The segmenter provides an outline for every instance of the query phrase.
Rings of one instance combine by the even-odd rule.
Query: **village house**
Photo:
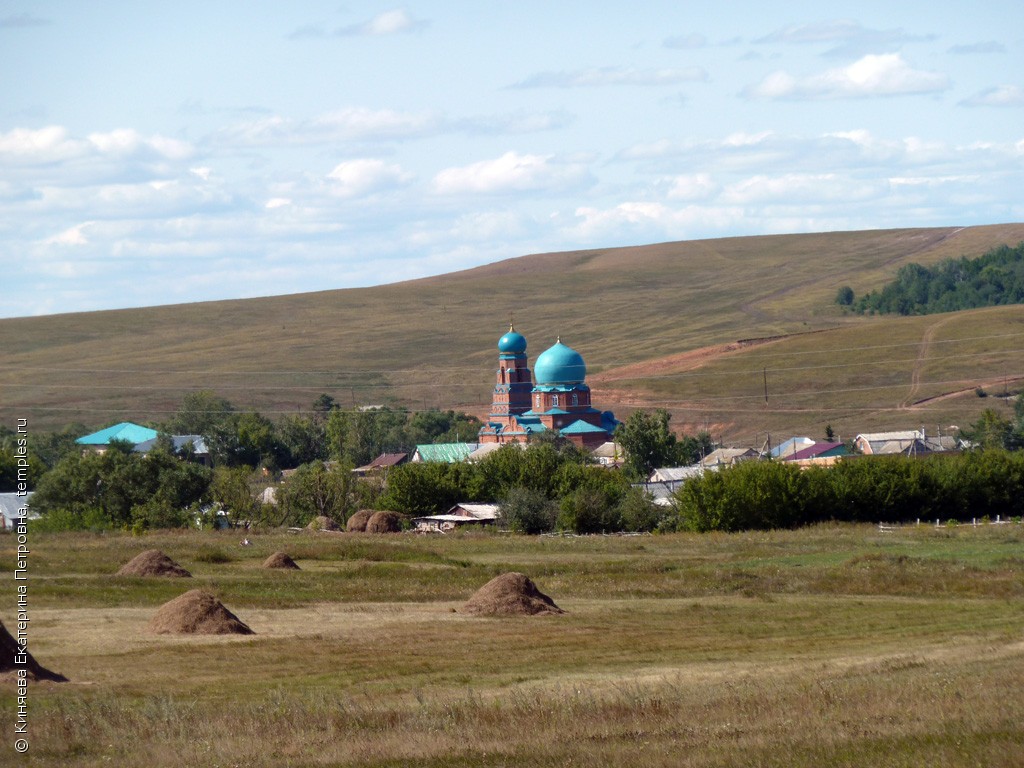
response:
[[[119,441],[130,443],[133,447],[157,438],[159,434],[156,430],[129,422],[123,422],[79,438],[74,442],[84,448],[99,453],[105,452],[112,442]]]
[[[472,453],[479,448],[480,443],[444,443],[440,444],[425,444],[417,445],[411,459],[413,463],[429,462],[444,463],[459,463],[467,460]]]
[[[447,533],[464,526],[472,526],[495,525],[500,515],[499,506],[494,504],[462,503],[453,506],[444,514],[414,518],[412,522],[415,530],[419,532],[432,532]]]
[[[821,441],[787,456],[782,460],[792,462],[802,467],[815,466],[831,466],[842,457],[849,453],[845,445],[840,442]]]
[[[378,474],[385,478],[390,469],[405,463],[409,460],[409,454],[402,452],[398,453],[382,453],[368,464],[352,469],[352,473],[359,476],[364,476]]]
[[[752,448],[718,448],[713,451],[703,458],[698,464],[703,467],[731,466],[742,461],[753,460],[760,458],[760,454]]]
[[[958,440],[952,435],[936,435],[929,437],[923,427],[919,430],[911,430],[858,434],[854,441],[854,448],[856,452],[866,455],[891,455],[895,454],[918,455],[955,450],[958,448]]]

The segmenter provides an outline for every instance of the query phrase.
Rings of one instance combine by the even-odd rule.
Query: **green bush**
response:
[[[925,458],[894,456],[849,458],[830,468],[800,469],[784,462],[748,462],[686,482],[676,494],[678,513],[676,521],[663,523],[662,528],[698,531],[789,528],[816,522],[833,521],[853,522],[906,521],[917,519],[967,521],[977,517],[1013,516],[1024,513],[1024,453],[995,449],[950,455],[941,454]]]
[[[811,497],[808,481],[798,466],[781,462],[768,461],[764,462],[745,462],[717,472],[708,472],[683,484],[676,496],[681,528],[693,531],[735,531],[753,528],[764,529],[796,527],[808,521],[806,510]]]
[[[532,488],[512,488],[500,505],[500,524],[511,531],[528,534],[536,534],[549,532],[554,529],[559,509],[557,504],[549,499],[543,492]]]

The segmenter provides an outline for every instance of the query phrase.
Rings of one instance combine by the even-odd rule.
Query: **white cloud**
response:
[[[902,29],[881,30],[868,28],[855,21],[842,19],[808,24],[789,25],[753,41],[759,44],[812,45],[836,44],[825,52],[825,56],[850,58],[882,49],[894,49],[906,43],[935,40],[935,35],[920,35],[908,33]]]
[[[963,106],[1020,107],[1024,106],[1024,88],[1016,85],[1002,85],[978,93],[960,102]]]
[[[416,19],[403,9],[394,9],[382,13],[369,20],[338,29],[335,33],[342,36],[381,36],[418,31],[426,27],[428,22]]]
[[[515,84],[514,88],[567,88],[621,86],[667,86],[690,82],[705,81],[709,78],[707,72],[699,67],[650,69],[644,70],[615,67],[606,67],[574,71],[537,73]]]
[[[884,190],[877,184],[868,183],[834,173],[804,174],[787,173],[775,176],[759,175],[738,181],[725,189],[720,199],[727,203],[747,205],[754,203],[779,202],[789,205],[803,202],[822,203],[861,200],[879,196]]]
[[[412,174],[405,172],[399,165],[386,163],[378,159],[363,158],[344,162],[337,165],[327,176],[332,182],[332,192],[343,197],[352,197],[374,193],[402,186],[412,181]]]
[[[310,120],[298,121],[276,115],[238,124],[218,131],[212,139],[216,145],[243,147],[311,145],[353,140],[391,140],[429,135],[438,131],[442,124],[439,116],[423,112],[415,113],[384,109],[380,110],[358,107],[353,107],[326,113]]]
[[[67,229],[51,237],[44,240],[43,244],[49,246],[82,246],[88,244],[89,241],[85,234],[85,230],[94,224],[91,222],[85,222]]]
[[[1004,45],[996,41],[987,41],[970,44],[955,45],[949,48],[948,52],[952,54],[959,55],[988,54],[997,53],[1005,53],[1006,49]]]
[[[275,197],[270,199],[266,202],[264,207],[269,210],[290,206],[292,203],[292,199],[280,197]]]
[[[520,214],[509,211],[484,211],[464,215],[458,218],[447,234],[454,239],[465,241],[480,241],[506,239],[512,237],[520,237],[527,233],[529,224]]]
[[[28,164],[56,162],[80,156],[88,152],[88,145],[83,141],[70,138],[66,128],[59,126],[49,126],[39,129],[14,128],[6,133],[0,133],[0,160],[6,163]]]
[[[521,155],[515,152],[507,152],[499,158],[477,162],[466,166],[449,168],[441,171],[434,177],[433,186],[436,192],[443,195],[480,193],[490,194],[519,191],[562,189],[581,183],[588,177],[586,166],[578,162],[559,162],[549,155]]]
[[[810,77],[798,78],[784,71],[772,73],[759,83],[744,90],[744,95],[753,98],[807,100],[874,97],[932,93],[948,89],[951,85],[948,76],[940,73],[914,69],[897,53],[876,55],[870,54],[843,68],[832,69]]]
[[[189,143],[157,135],[146,136],[132,130],[121,129],[104,133],[92,133],[85,139],[73,138],[63,126],[50,126],[38,129],[16,128],[0,135],[0,164],[15,167],[56,168],[73,161],[79,161],[78,173],[88,173],[90,169],[97,175],[105,176],[122,171],[124,162],[131,161],[142,164],[184,160],[194,155],[194,148]],[[35,174],[33,181],[40,182],[43,178]]]
[[[704,173],[681,175],[671,179],[669,187],[666,193],[666,197],[671,200],[685,200],[689,201],[710,199],[718,193],[720,187],[712,178],[710,174]]]
[[[469,133],[493,135],[515,135],[542,132],[566,128],[574,122],[574,117],[565,111],[537,112],[519,112],[489,115],[469,118],[452,123],[452,128],[462,129]]]
[[[408,31],[416,26],[416,22],[408,13],[400,9],[385,12],[377,16],[366,25],[370,34],[379,35],[393,34],[399,32]]]
[[[864,34],[867,30],[857,22],[849,20],[836,20],[809,24],[786,26],[756,40],[755,43],[775,43],[796,44],[833,42],[855,38]]]
[[[702,48],[706,46],[708,42],[704,35],[697,33],[691,33],[689,34],[679,35],[667,38],[662,42],[665,47],[674,49],[691,50]]]
[[[639,238],[644,240],[677,239],[700,236],[732,227],[743,221],[744,213],[742,208],[731,206],[688,206],[677,208],[650,201],[628,201],[609,208],[580,207],[575,210],[576,221],[568,228],[569,236],[585,241],[615,241],[627,243]]]
[[[129,129],[120,129],[105,133],[93,133],[88,136],[88,141],[100,154],[114,156],[129,156],[144,152],[151,152],[161,157],[176,160],[186,159],[192,155],[194,150],[189,143],[157,135],[148,137]]]

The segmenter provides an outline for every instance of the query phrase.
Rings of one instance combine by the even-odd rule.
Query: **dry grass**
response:
[[[194,564],[189,554],[210,547],[211,534],[154,534],[145,542],[172,554],[258,633],[253,637],[157,636],[144,631],[161,600],[149,581],[99,573],[139,542],[128,536],[36,536],[32,643],[39,661],[71,678],[71,684],[33,686],[31,729],[33,763],[42,766],[323,766],[618,765],[691,766],[1008,766],[1017,765],[1024,742],[1024,616],[1020,526],[946,529],[910,528],[883,535],[871,527],[820,527],[798,531],[731,535],[552,539],[488,536],[443,538],[257,534],[235,560]],[[498,569],[524,571],[568,613],[555,617],[478,618],[461,611],[465,599]],[[266,553],[287,547],[304,570],[281,574],[258,568]],[[423,581],[423,573],[446,575],[441,581]]]

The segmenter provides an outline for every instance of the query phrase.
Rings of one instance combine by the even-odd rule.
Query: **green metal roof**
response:
[[[425,444],[416,446],[416,450],[422,462],[456,463],[465,461],[471,452],[480,446],[476,443],[449,443],[445,444]]]
[[[158,435],[158,431],[128,422],[123,422],[77,439],[76,443],[82,445],[109,445],[111,441],[116,440],[126,441],[134,445],[156,438]]]
[[[571,434],[594,433],[598,432],[607,433],[606,429],[593,425],[581,419],[580,419],[559,430],[563,434]]]

